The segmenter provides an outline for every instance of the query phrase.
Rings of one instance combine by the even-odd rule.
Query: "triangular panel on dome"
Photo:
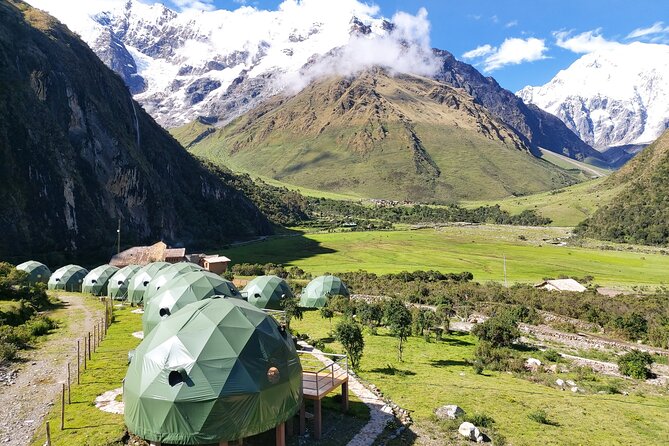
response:
[[[196,271],[201,271],[202,267],[194,263],[186,262],[181,262],[179,263],[173,264],[159,271],[152,279],[146,288],[143,299],[144,306],[158,293],[158,292],[164,285],[174,278],[184,274]]]
[[[128,299],[131,304],[142,304],[143,302],[144,294],[151,281],[161,270],[171,266],[171,264],[164,262],[155,262],[146,265],[136,272],[136,273],[130,281],[128,288]]]
[[[108,296],[116,300],[126,300],[128,296],[128,287],[130,281],[141,268],[139,265],[129,265],[120,269],[109,279],[108,286]]]

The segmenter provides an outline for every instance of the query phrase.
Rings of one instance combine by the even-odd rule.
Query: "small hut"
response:
[[[42,283],[47,284],[50,277],[52,273],[47,266],[39,262],[31,260],[20,264],[16,266],[16,269],[28,273],[28,280],[30,284]]]
[[[109,297],[115,300],[126,300],[128,296],[128,289],[129,283],[133,276],[142,268],[137,265],[129,265],[120,269],[109,279],[108,286],[108,293]]]
[[[288,298],[293,298],[294,296],[289,286],[285,280],[275,275],[257,276],[247,284],[243,290],[247,295],[248,302],[261,309],[283,310],[282,300]]]
[[[148,335],[161,321],[174,314],[186,305],[217,295],[241,299],[242,296],[232,282],[224,279],[218,275],[207,271],[195,271],[178,276],[166,283],[145,305],[142,320],[144,335]]]
[[[215,296],[188,305],[161,323],[141,342],[129,367],[124,382],[125,422],[130,433],[150,442],[185,445],[224,444],[276,428],[278,439],[285,431],[285,422],[296,414],[302,404],[302,368],[291,335],[271,317],[243,300]]]
[[[350,294],[345,284],[338,277],[330,275],[326,275],[317,277],[307,284],[300,296],[300,306],[304,308],[321,308],[325,306],[331,296],[339,295],[349,297]]]
[[[89,272],[81,266],[70,264],[56,270],[50,277],[48,283],[48,290],[61,290],[75,292],[81,292],[84,278]]]
[[[92,294],[98,296],[106,295],[108,292],[108,284],[109,280],[119,269],[117,267],[105,264],[98,267],[92,270],[85,276],[82,288],[82,292]]]
[[[132,304],[142,304],[145,291],[149,284],[160,271],[170,266],[171,264],[164,262],[153,262],[155,263],[150,263],[141,268],[132,278],[128,286],[128,301]]]
[[[144,306],[148,303],[158,291],[159,289],[172,279],[186,273],[203,270],[201,269],[203,268],[196,264],[188,262],[182,262],[173,264],[166,268],[160,270],[151,281],[148,285],[144,293]]]

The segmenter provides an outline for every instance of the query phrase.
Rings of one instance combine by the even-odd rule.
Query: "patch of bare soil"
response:
[[[77,326],[65,326],[59,329],[64,331],[40,344],[37,349],[24,352],[21,361],[0,367],[0,376],[9,373],[13,378],[0,384],[0,444],[11,446],[23,446],[29,443],[34,433],[41,425],[43,420],[62,388],[62,383],[66,382],[66,365],[68,361],[76,363],[76,339],[83,333],[93,330],[94,325],[102,316],[102,312],[97,314],[83,303],[85,297],[80,295],[63,295],[59,297],[65,305],[65,315],[61,320],[69,320],[76,314]]]

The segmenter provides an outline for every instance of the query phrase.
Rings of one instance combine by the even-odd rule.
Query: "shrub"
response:
[[[31,319],[26,325],[32,337],[41,336],[47,334],[52,330],[56,328],[58,324],[50,318],[45,316],[38,316],[38,317]]]
[[[508,347],[521,336],[517,326],[516,320],[508,312],[500,315],[494,316],[482,323],[477,325],[472,329],[472,333],[478,337],[482,341],[490,343],[492,347],[496,348],[503,347]]]
[[[342,345],[347,353],[353,369],[357,370],[363,353],[364,345],[364,340],[361,327],[351,319],[347,318],[337,324],[335,331],[335,337]]]
[[[17,349],[16,345],[0,340],[0,361],[10,361],[16,359]]]
[[[561,357],[559,353],[555,350],[553,349],[549,349],[544,352],[543,353],[544,358],[548,361],[553,362],[557,362],[559,361]]]
[[[544,410],[538,410],[531,412],[528,414],[528,418],[531,420],[541,424],[548,425],[556,425],[556,423],[550,420],[546,411]]]
[[[480,428],[491,428],[495,422],[493,418],[483,413],[475,413],[471,415],[464,415],[463,420],[471,423]]]
[[[652,356],[648,353],[637,350],[632,350],[619,358],[618,361],[619,371],[624,375],[639,379],[646,379],[651,375],[650,366],[653,362]]]
[[[384,310],[384,318],[388,327],[393,335],[398,338],[398,357],[399,361],[402,361],[403,344],[408,338],[411,333],[412,315],[403,302],[399,299],[393,299],[386,302]]]

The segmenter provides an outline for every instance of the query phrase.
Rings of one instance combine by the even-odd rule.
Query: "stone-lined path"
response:
[[[349,441],[348,446],[371,446],[379,435],[383,432],[388,422],[394,419],[394,415],[390,406],[373,392],[367,388],[359,381],[355,375],[349,374],[349,391],[353,392],[370,410],[370,421]],[[309,352],[326,365],[332,364],[332,361],[321,351],[300,340],[298,343],[302,349]]]

